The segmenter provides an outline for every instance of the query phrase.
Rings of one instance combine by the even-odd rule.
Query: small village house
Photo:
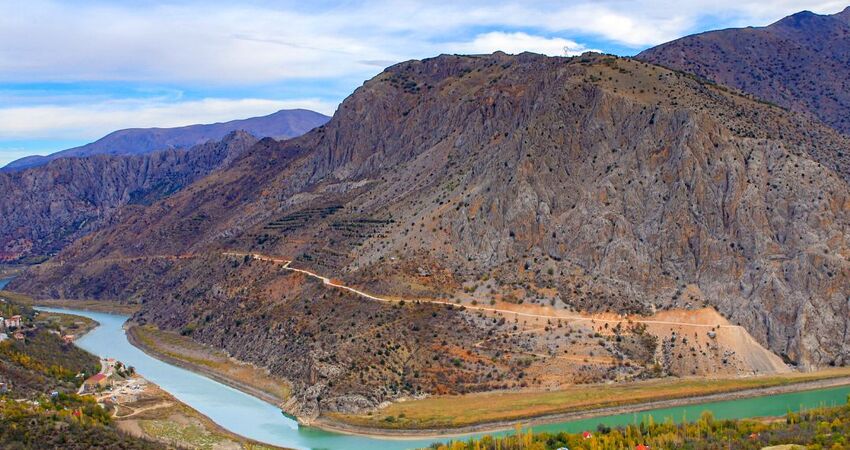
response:
[[[9,339],[8,335],[5,333],[0,333],[0,342],[2,342]]]
[[[108,386],[108,377],[102,373],[98,373],[88,378],[84,383],[84,392],[94,392],[101,388]]]
[[[62,335],[62,339],[65,344],[72,344],[74,341],[75,340],[75,336],[73,335],[64,335],[63,337]]]
[[[21,332],[15,332],[13,336],[15,340],[22,341],[25,339],[25,335]]]
[[[8,319],[5,319],[5,327],[8,328],[20,328],[22,324],[22,320],[20,315],[15,315]]]

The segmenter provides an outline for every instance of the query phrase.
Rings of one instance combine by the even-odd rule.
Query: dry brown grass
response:
[[[132,335],[144,348],[164,357],[182,362],[187,365],[234,382],[238,385],[245,385],[269,395],[279,402],[285,401],[290,395],[290,388],[286,381],[272,376],[265,370],[249,364],[240,362],[235,360],[222,351],[205,346],[196,342],[189,338],[178,334],[160,330],[152,326],[135,326],[131,328]]]
[[[395,403],[371,415],[329,414],[329,418],[348,424],[364,427],[390,429],[442,429],[537,417],[555,414],[644,403],[654,401],[695,397],[713,394],[779,386],[846,376],[850,375],[850,368],[840,368],[811,373],[794,373],[760,377],[720,379],[688,378],[676,379],[664,379],[607,385],[576,385],[562,390],[543,392],[497,392],[456,396],[437,396],[419,400]]]

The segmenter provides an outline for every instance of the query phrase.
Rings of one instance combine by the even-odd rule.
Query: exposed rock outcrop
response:
[[[514,57],[498,54],[477,57],[445,56],[395,65],[366,83],[342,104],[332,121],[302,137],[281,143],[263,139],[227,168],[72,244],[47,267],[31,270],[10,286],[36,295],[112,299],[143,303],[139,317],[176,331],[192,323],[192,336],[292,379],[304,410],[355,408],[361,395],[371,404],[420,392],[478,390],[526,382],[539,386],[568,373],[572,382],[652,376],[650,339],[612,346],[600,325],[566,332],[556,323],[500,323],[493,347],[467,339],[489,332],[470,315],[425,317],[413,324],[422,307],[402,313],[360,299],[355,312],[348,296],[301,288],[287,271],[279,274],[244,272],[243,262],[213,260],[224,250],[252,251],[295,259],[294,263],[386,296],[441,298],[469,305],[489,302],[572,311],[635,313],[714,306],[733,324],[740,323],[765,347],[807,367],[846,363],[850,354],[848,242],[850,204],[848,139],[811,118],[748,98],[697,78],[638,61],[591,54],[571,59],[526,54]],[[356,340],[357,333],[386,329],[404,354],[425,356],[401,367],[426,368],[429,356],[445,367],[448,353],[479,370],[428,373],[416,379],[406,368],[397,379],[376,377],[360,383],[351,364],[369,361],[381,377],[399,368],[373,358],[376,347]],[[716,362],[732,356],[702,331],[700,337]],[[514,357],[489,360],[483,349],[502,347]],[[154,259],[154,255],[195,255],[207,262]],[[719,364],[699,367],[700,374],[736,370]],[[670,363],[671,370],[696,369],[696,360]],[[251,326],[234,333],[235,317]],[[463,329],[443,339],[445,326]],[[614,361],[601,372],[592,370],[605,360]],[[555,358],[566,349],[578,358]],[[352,315],[359,317],[349,329],[343,326]]]
[[[53,161],[46,165],[17,172],[0,173],[0,190],[4,193],[0,200],[0,261],[17,261],[53,254],[76,239],[109,223],[124,205],[148,205],[177,191],[226,164],[257,142],[256,138],[245,132],[233,132],[219,142],[202,144],[187,150],[168,150],[140,156],[113,156],[101,155],[82,158],[64,158]]]

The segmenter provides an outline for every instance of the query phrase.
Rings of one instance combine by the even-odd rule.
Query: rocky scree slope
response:
[[[766,27],[718,30],[685,37],[641,52],[636,59],[688,72],[740,90],[799,112],[811,114],[843,133],[850,134],[850,8],[834,15],[820,15],[805,11],[792,15]]]
[[[0,189],[4,194],[0,201],[0,261],[21,261],[55,253],[72,241],[111,222],[121,208],[127,205],[147,205],[171,194],[233,160],[258,140],[244,131],[229,133],[221,142],[201,144],[188,150],[166,150],[145,155],[125,156],[98,155],[84,158],[65,158],[54,160],[46,165],[17,172],[0,173]]]
[[[590,54],[574,58],[549,58],[529,53],[512,57],[498,54],[477,57],[445,56],[395,65],[366,83],[343,103],[330,123],[302,137],[285,142],[261,141],[230,167],[73,244],[55,259],[66,264],[31,270],[10,286],[36,295],[122,299],[144,303],[143,313],[171,328],[182,319],[169,312],[237,286],[231,282],[210,286],[188,268],[197,263],[140,259],[122,265],[121,259],[178,253],[213,255],[232,248],[291,257],[300,265],[382,294],[548,305],[567,310],[633,312],[712,305],[733,322],[745,326],[761,344],[797,363],[812,367],[848,362],[848,231],[850,216],[848,140],[811,118],[747,98],[713,83],[638,61]],[[239,288],[261,300],[275,292],[274,286],[252,286],[248,279]],[[218,317],[216,305],[228,298],[218,296],[209,305],[210,322]]]

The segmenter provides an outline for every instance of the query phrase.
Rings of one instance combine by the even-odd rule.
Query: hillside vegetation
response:
[[[478,56],[444,56],[394,65],[354,91],[328,124],[292,141],[262,140],[227,167],[152,205],[130,211],[114,224],[77,241],[48,263],[16,278],[9,287],[43,297],[119,300],[143,305],[135,319],[227,351],[291,382],[294,397],[287,410],[309,419],[325,412],[370,412],[383,402],[425,395],[520,389],[552,389],[575,383],[634,380],[661,376],[753,374],[758,369],[789,370],[783,361],[810,369],[848,363],[850,313],[844,292],[849,292],[850,160],[848,139],[809,117],[749,98],[699,78],[642,62],[596,54],[567,58],[497,54]],[[378,302],[283,268],[280,262],[232,256],[231,250],[271,255],[377,296],[406,302]],[[673,318],[645,329],[630,321],[665,315]],[[699,311],[713,311],[713,322],[701,322]],[[484,305],[499,309],[499,314],[476,309]],[[440,305],[416,299],[446,301]]]
[[[465,441],[456,441],[446,445],[432,445],[431,450],[552,450],[562,448],[592,450],[612,450],[645,448],[670,450],[679,449],[703,450],[732,448],[757,450],[772,446],[783,445],[782,449],[792,450],[797,445],[802,445],[801,449],[846,449],[850,444],[850,405],[832,408],[819,408],[799,413],[790,413],[782,420],[717,420],[707,411],[696,422],[676,425],[671,421],[656,424],[650,419],[622,428],[613,429],[603,426],[581,433],[534,434],[531,430],[525,431],[518,427],[514,434],[503,437],[487,437]]]

